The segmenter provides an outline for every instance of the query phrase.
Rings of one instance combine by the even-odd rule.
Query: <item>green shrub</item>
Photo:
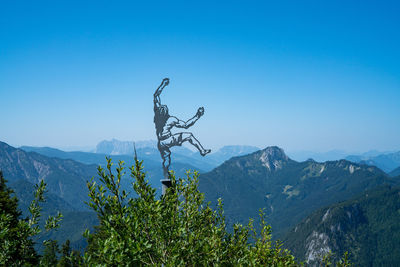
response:
[[[132,178],[134,178],[133,189],[138,194],[138,198],[130,198],[126,192],[120,189],[121,178],[125,170],[123,162],[119,162],[115,176],[112,172],[112,164],[111,159],[107,159],[108,163],[106,169],[99,167],[98,171],[102,185],[98,185],[92,180],[88,185],[90,200],[89,206],[98,214],[100,224],[93,233],[86,233],[89,245],[84,257],[85,263],[91,265],[118,265],[193,266],[221,266],[244,265],[288,266],[295,265],[294,257],[286,250],[281,249],[281,243],[271,241],[271,227],[266,224],[263,213],[260,213],[261,233],[257,236],[251,219],[247,226],[235,225],[231,234],[226,229],[222,203],[220,199],[216,212],[204,201],[204,195],[198,191],[198,175],[196,171],[192,176],[188,171],[186,179],[177,179],[171,171],[172,186],[163,197],[157,198],[155,189],[151,187],[145,178],[142,163],[136,160],[135,165],[130,168]]]

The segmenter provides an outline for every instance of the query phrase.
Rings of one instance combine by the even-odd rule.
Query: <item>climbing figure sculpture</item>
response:
[[[186,121],[181,120],[174,116],[171,116],[167,106],[161,104],[160,95],[165,87],[169,84],[169,78],[164,78],[161,84],[154,93],[154,120],[158,142],[158,149],[160,152],[162,158],[163,172],[165,180],[163,181],[169,181],[169,169],[171,161],[171,153],[170,148],[176,146],[181,146],[184,142],[188,142],[198,149],[201,155],[204,156],[212,151],[209,149],[205,149],[197,139],[189,132],[180,132],[174,134],[170,131],[174,128],[180,128],[187,129],[193,125],[204,113],[204,108],[200,107],[197,112],[193,117]]]

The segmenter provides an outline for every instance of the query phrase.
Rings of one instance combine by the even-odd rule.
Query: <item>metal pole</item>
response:
[[[166,194],[167,188],[171,187],[172,184],[170,179],[163,179],[161,180],[162,186],[162,195],[164,196]]]

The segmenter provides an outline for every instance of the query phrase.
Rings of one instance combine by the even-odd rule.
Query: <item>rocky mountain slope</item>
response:
[[[321,209],[313,213],[299,224],[288,234],[284,240],[285,246],[291,250],[297,258],[303,260],[312,265],[317,258],[329,251],[333,252],[336,259],[346,251],[350,253],[351,262],[358,266],[400,266],[400,187],[396,187],[384,186],[364,193],[355,199],[332,205]]]
[[[86,182],[97,174],[96,165],[87,165],[75,161],[56,158],[50,158],[34,152],[28,153],[20,149],[14,148],[0,141],[0,168],[3,172],[5,178],[11,183],[13,183],[21,179],[36,185],[40,180],[44,180],[47,184],[47,188],[49,192],[61,198],[75,209],[80,210],[87,210],[86,205],[83,203],[88,200],[87,193]]]

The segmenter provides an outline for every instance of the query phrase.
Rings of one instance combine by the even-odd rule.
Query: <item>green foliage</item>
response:
[[[82,235],[86,229],[93,229],[93,226],[98,224],[97,215],[86,207],[87,211],[76,211],[60,197],[53,194],[48,190],[45,195],[46,202],[40,203],[41,209],[40,214],[39,225],[41,229],[45,229],[45,220],[50,216],[57,217],[57,211],[60,211],[63,215],[61,224],[57,231],[43,231],[33,239],[35,243],[34,247],[36,251],[41,252],[44,250],[43,240],[57,240],[59,244],[64,244],[66,240],[70,240],[70,245],[72,249],[77,249],[83,252],[87,245],[87,241]],[[22,217],[30,216],[29,209],[30,204],[34,198],[34,184],[22,179],[13,183],[7,183],[8,186],[13,189],[15,195],[18,199],[18,206],[22,213]]]
[[[328,253],[322,256],[322,258],[319,263],[319,266],[329,267],[330,266],[344,267],[348,266],[352,266],[352,265],[349,260],[349,253],[346,251],[343,255],[341,259],[336,262],[336,265],[333,264],[334,260],[334,255],[332,252],[328,252]],[[313,264],[316,265],[317,263]]]
[[[6,182],[1,171],[0,172],[0,266],[19,266],[24,265],[28,266],[38,264],[39,258],[33,247],[34,245],[32,237],[40,233],[41,231],[38,225],[41,210],[40,203],[44,201],[44,194],[46,190],[46,185],[43,180],[35,187],[35,196],[29,207],[30,218],[22,219],[20,218],[21,212],[17,209],[18,201],[15,196],[10,195],[14,192],[6,186]],[[59,214],[55,217],[49,217],[46,221],[46,231],[57,228],[61,219],[61,214]]]
[[[92,180],[88,185],[90,200],[89,205],[98,215],[100,224],[94,233],[86,233],[89,243],[88,248],[84,256],[84,263],[90,265],[124,265],[128,263],[132,265],[180,266],[209,265],[251,265],[286,266],[296,265],[293,257],[288,251],[281,248],[281,244],[271,240],[271,228],[265,222],[264,215],[261,211],[261,231],[258,235],[253,226],[252,220],[245,226],[235,224],[232,233],[227,232],[221,199],[215,212],[208,204],[204,203],[204,196],[198,190],[198,173],[191,176],[188,171],[186,179],[175,179],[175,175],[171,173],[173,185],[161,199],[156,199],[156,190],[149,185],[145,178],[142,163],[136,160],[135,165],[130,168],[131,175],[134,179],[133,188],[138,197],[130,198],[120,185],[121,179],[124,173],[124,164],[120,161],[116,169],[116,176],[112,172],[112,164],[111,159],[107,159],[108,163],[106,169],[98,168],[100,179],[103,184],[99,185]]]

